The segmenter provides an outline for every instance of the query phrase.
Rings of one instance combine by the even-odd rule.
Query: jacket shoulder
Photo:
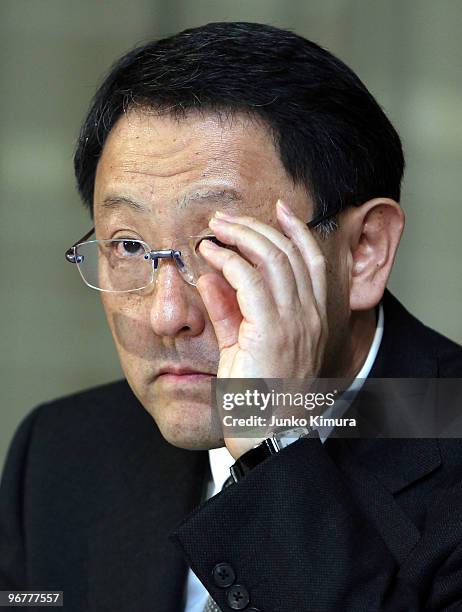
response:
[[[77,523],[90,521],[95,516],[103,514],[107,511],[108,500],[113,499],[116,492],[128,490],[131,464],[139,451],[158,448],[160,435],[153,419],[138,401],[124,379],[67,395],[36,406],[20,423],[10,444],[3,475],[3,498],[11,497],[11,492],[15,490],[27,515],[24,520],[28,525],[46,523],[51,505],[55,517],[66,517],[68,521]],[[86,499],[91,503],[81,503]],[[14,515],[16,510],[8,515]]]
[[[102,448],[109,445],[118,449],[126,436],[134,436],[148,426],[152,433],[156,428],[153,420],[134,395],[125,379],[121,379],[113,382],[76,392],[41,404],[31,412],[36,413],[30,452],[41,457],[50,456],[57,452],[61,453],[61,457],[68,460],[77,453],[83,463]]]
[[[426,325],[409,312],[397,298],[387,290],[383,300],[385,316],[382,356],[385,363],[381,363],[380,374],[384,377],[421,377],[419,376],[457,378],[462,377],[462,346]]]
[[[40,409],[41,413],[68,410],[100,410],[110,405],[118,405],[123,400],[133,402],[134,396],[126,380],[122,379],[68,394],[42,403],[35,408]]]
[[[422,343],[426,345],[431,352],[437,363],[437,377],[452,377],[457,378],[462,377],[462,347],[452,340],[440,333],[424,324],[422,324]]]
[[[125,379],[121,379],[113,382],[97,386],[41,403],[32,408],[22,419],[18,425],[9,446],[5,464],[4,478],[8,471],[6,468],[11,462],[15,463],[21,457],[23,461],[29,453],[29,447],[36,444],[40,433],[47,443],[61,435],[69,440],[71,431],[75,437],[82,427],[94,427],[95,421],[102,419],[112,410],[114,414],[129,410],[129,406],[134,406],[134,397]]]

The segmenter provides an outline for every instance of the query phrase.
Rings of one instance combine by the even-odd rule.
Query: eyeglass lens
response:
[[[82,243],[75,247],[75,255],[79,271],[85,283],[90,287],[104,291],[123,292],[145,288],[153,281],[159,262],[155,260],[155,250],[150,257],[151,250],[147,244],[138,240],[131,240],[126,239],[95,240]],[[210,239],[224,247],[213,235],[191,237],[186,243],[174,247],[175,251],[179,251],[179,257],[170,256],[186,282],[192,285],[196,284],[199,277],[205,273],[214,271],[201,255],[198,248],[201,241],[205,239]]]

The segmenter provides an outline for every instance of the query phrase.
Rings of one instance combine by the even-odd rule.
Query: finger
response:
[[[300,309],[300,302],[294,273],[289,259],[285,251],[280,249],[276,244],[254,228],[239,222],[234,222],[231,218],[228,220],[212,219],[209,224],[218,239],[228,245],[236,247],[243,256],[260,272],[267,283],[274,302],[280,310],[285,309]]]
[[[203,301],[215,332],[220,351],[236,344],[238,340],[239,331],[239,327],[242,320],[242,315],[236,297],[236,293],[223,276],[213,273],[208,273],[201,276],[196,285]]]
[[[246,321],[253,324],[258,328],[264,327],[268,325],[274,325],[279,318],[278,310],[270,291],[261,274],[248,262],[238,254],[204,239],[199,246],[201,254],[217,271],[221,272],[230,285],[236,290],[236,298],[243,316]]]
[[[322,313],[326,312],[327,292],[327,281],[326,260],[314,236],[304,221],[300,220],[291,210],[288,206],[279,200],[277,207],[278,220],[284,232],[297,246],[309,271],[310,275],[312,290],[317,303]]]
[[[282,251],[284,251],[289,261],[295,280],[300,301],[304,304],[314,299],[309,270],[295,242],[283,234],[279,229],[262,222],[252,217],[229,217],[231,216],[222,217],[223,213],[217,211],[216,215],[218,216],[253,229],[264,236],[273,243]]]

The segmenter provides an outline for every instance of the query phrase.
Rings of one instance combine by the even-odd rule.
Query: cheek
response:
[[[334,245],[330,245],[321,243],[321,247],[326,258],[327,264],[327,306],[329,323],[336,322],[343,318],[347,312],[349,307],[348,261],[346,255]]]
[[[149,322],[149,311],[142,299],[136,296],[118,297],[116,301],[112,297],[103,296],[102,300],[107,319],[120,356],[121,360],[137,359],[153,361],[155,353],[155,336]]]

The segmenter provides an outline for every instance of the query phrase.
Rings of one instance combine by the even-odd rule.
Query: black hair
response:
[[[243,112],[263,121],[269,129],[283,166],[295,185],[303,185],[314,200],[315,216],[332,214],[379,196],[399,200],[405,161],[399,136],[376,101],[352,70],[322,47],[290,31],[263,24],[244,22],[218,22],[187,30],[163,39],[146,43],[131,50],[114,64],[93,98],[79,136],[74,159],[74,165],[79,193],[93,218],[93,195],[96,167],[108,134],[120,116],[134,107],[168,112],[178,118],[192,111],[236,113]]]

